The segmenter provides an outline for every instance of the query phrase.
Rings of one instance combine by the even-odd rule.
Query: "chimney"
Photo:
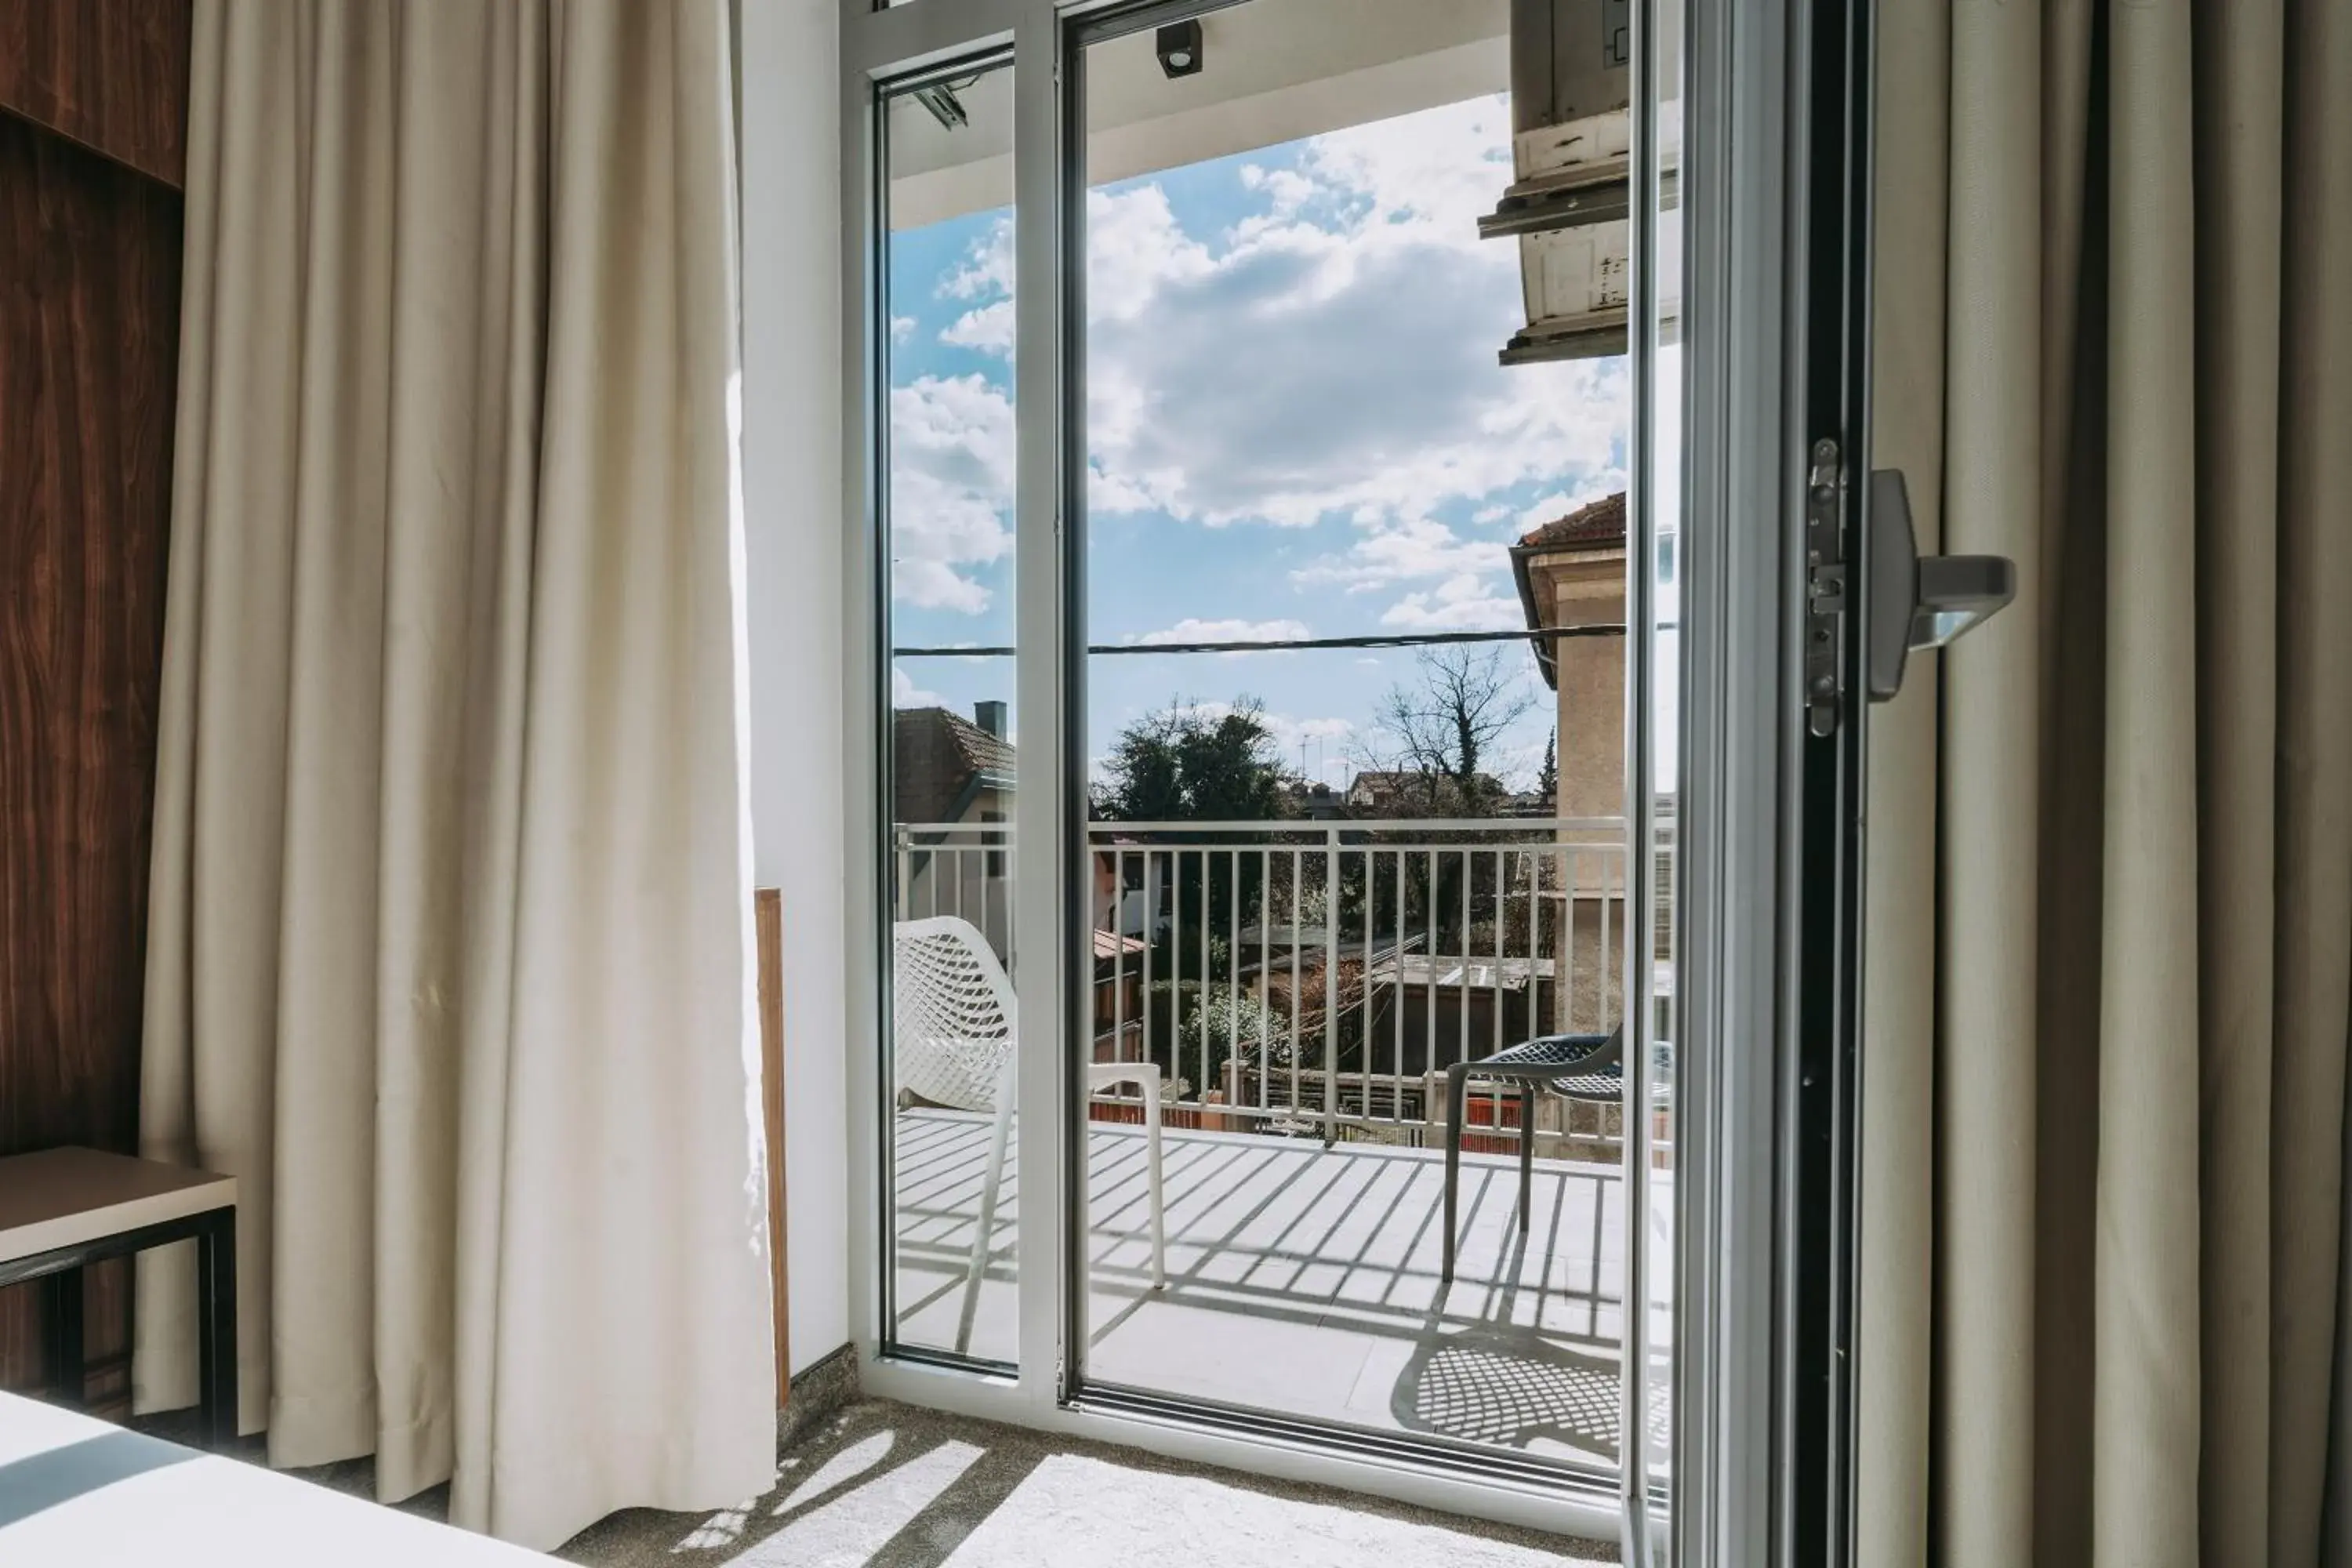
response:
[[[975,721],[979,728],[988,734],[1000,740],[1004,738],[1006,733],[1007,704],[1000,700],[978,700],[974,706]]]

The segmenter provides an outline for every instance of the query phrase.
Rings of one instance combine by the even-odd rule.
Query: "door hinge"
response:
[[[1839,443],[1824,437],[1811,447],[1806,497],[1807,600],[1803,697],[1810,733],[1824,737],[1836,731],[1845,695],[1844,658],[1848,602],[1848,569],[1844,552],[1845,481]]]

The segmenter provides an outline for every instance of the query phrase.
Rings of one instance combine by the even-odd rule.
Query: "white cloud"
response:
[[[1487,572],[1507,564],[1506,546],[1498,540],[1461,539],[1451,527],[1426,518],[1415,518],[1370,529],[1345,552],[1319,558],[1292,572],[1293,581],[1302,586],[1338,585],[1356,594],[1404,583]]]
[[[1476,238],[1475,220],[1510,179],[1507,102],[1496,97],[1313,138],[1292,170],[1246,166],[1241,180],[1265,205],[1221,236],[1186,233],[1156,183],[1089,196],[1089,408],[1093,505],[1103,510],[1158,510],[1214,526],[1249,520],[1297,527],[1340,512],[1369,527],[1421,517],[1446,500],[1481,497],[1528,481],[1557,483],[1608,467],[1621,424],[1623,378],[1615,361],[1501,368],[1494,353],[1521,321],[1516,247]]]
[[[1012,216],[1003,215],[992,225],[987,233],[975,241],[955,270],[945,278],[938,291],[942,297],[968,300],[1011,293],[1014,277],[1014,233]]]
[[[919,687],[905,670],[894,667],[891,673],[892,692],[891,704],[894,709],[950,706],[947,699],[936,692]]]
[[[963,313],[939,334],[942,342],[985,352],[1009,354],[1013,347],[1015,328],[1014,308],[1012,300],[1002,300]]]
[[[1617,487],[1627,381],[1616,359],[1501,368],[1494,353],[1523,320],[1516,246],[1479,240],[1475,224],[1510,179],[1508,101],[1497,96],[1311,138],[1290,168],[1245,163],[1239,177],[1255,210],[1223,232],[1188,231],[1158,182],[1089,195],[1088,495],[1097,515],[1156,511],[1213,527],[1249,521],[1291,527],[1344,516],[1359,532],[1348,548],[1294,570],[1296,585],[1401,595],[1381,619],[1405,629],[1516,625],[1506,545],[1518,531]],[[1006,395],[972,377],[921,383],[893,396],[899,595],[912,603],[980,612],[990,597],[972,570],[1009,550],[1013,416]],[[940,334],[944,342],[1008,354],[1013,346],[1013,229],[1009,219],[993,224],[937,289],[969,307]],[[900,396],[920,392],[922,419],[913,436],[900,426]],[[1432,514],[1467,502],[1473,521],[1449,525]],[[1538,486],[1546,499],[1526,508],[1502,499]]]
[[[1348,720],[1332,717],[1297,719],[1287,715],[1269,714],[1265,719],[1287,766],[1298,769],[1311,781],[1342,783],[1355,772],[1352,755],[1356,727]]]
[[[1000,218],[972,246],[956,269],[945,276],[937,291],[941,298],[981,302],[964,312],[940,333],[941,342],[1009,356],[1013,346],[1015,320],[1013,300],[1014,260],[1013,220],[1008,216]]]
[[[1309,629],[1303,622],[1288,619],[1256,620],[1185,618],[1164,629],[1150,631],[1130,640],[1143,646],[1207,642],[1296,640],[1310,637]]]
[[[1381,625],[1411,631],[1505,630],[1525,626],[1523,609],[1516,596],[1506,597],[1495,591],[1493,584],[1473,574],[1464,574],[1444,583],[1434,590],[1410,592],[1381,616]]]
[[[969,569],[1001,560],[1013,547],[1008,516],[1013,501],[1014,433],[1012,405],[1003,392],[977,375],[948,378],[924,377],[908,385],[893,388],[890,397],[890,506],[893,595],[904,604],[977,614],[990,607],[992,595]]]

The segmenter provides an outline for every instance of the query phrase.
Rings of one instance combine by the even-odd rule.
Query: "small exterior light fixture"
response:
[[[1196,19],[1161,26],[1156,33],[1156,52],[1164,75],[1171,79],[1198,73],[1202,67],[1202,32],[1201,23]]]

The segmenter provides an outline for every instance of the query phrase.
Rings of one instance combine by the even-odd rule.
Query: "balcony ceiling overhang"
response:
[[[1149,32],[1097,47],[1088,54],[1088,182],[1099,184],[1324,133],[1509,89],[1508,0],[1282,0],[1213,12],[1203,17],[1203,69],[1171,80],[1161,73]],[[894,228],[911,228],[1010,205],[1013,72],[997,69],[956,89],[970,123],[950,130],[911,97],[889,102],[890,223]]]

